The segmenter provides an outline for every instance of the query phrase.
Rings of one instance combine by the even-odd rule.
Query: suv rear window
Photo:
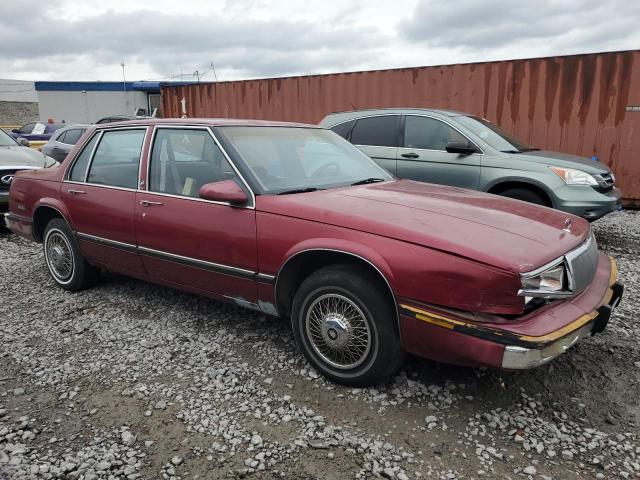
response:
[[[356,122],[351,134],[351,142],[356,145],[395,147],[397,146],[399,123],[400,115],[385,115],[360,119]]]

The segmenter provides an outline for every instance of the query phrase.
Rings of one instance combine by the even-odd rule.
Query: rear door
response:
[[[142,263],[136,251],[136,240],[133,220],[135,196],[139,178],[139,166],[147,127],[138,127],[108,130],[96,133],[82,150],[67,173],[67,176],[61,187],[60,195],[67,208],[83,254],[90,260],[118,272],[138,276],[145,276]]]
[[[449,142],[460,142],[474,145],[469,139],[452,126],[439,119],[427,116],[407,115],[404,119],[402,143],[398,149],[397,176],[414,180],[473,189],[477,189],[479,184],[481,161],[481,149],[477,148],[478,153],[467,155],[446,152],[446,147]]]
[[[401,115],[379,115],[358,119],[351,130],[350,137],[350,141],[366,154],[371,157],[374,161],[394,175],[398,174],[397,173],[396,159],[398,148],[400,121]]]
[[[257,262],[256,224],[253,200],[249,206],[237,207],[224,202],[214,202],[199,198],[199,189],[207,183],[232,179],[253,198],[222,150],[214,139],[208,128],[156,127],[149,163],[146,190],[136,193],[135,214],[138,246],[145,266],[150,276],[159,281],[224,296],[244,305],[255,304],[257,297],[257,285],[255,278]]]

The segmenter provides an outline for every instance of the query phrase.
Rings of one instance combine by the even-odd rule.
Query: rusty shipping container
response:
[[[266,119],[318,123],[327,113],[356,109],[390,107],[421,107],[453,109],[483,116],[537,147],[582,155],[588,157],[596,156],[613,169],[628,205],[640,206],[640,131],[636,132],[636,125],[640,130],[640,50],[440,66],[211,83],[182,86],[166,86],[162,88],[162,103],[166,117],[183,116],[183,104],[187,117],[224,117]]]

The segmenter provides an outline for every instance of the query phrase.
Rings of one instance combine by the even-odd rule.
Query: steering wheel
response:
[[[310,175],[310,178],[313,178],[329,176],[336,176],[340,171],[340,165],[336,162],[332,162],[323,165],[320,167]],[[333,169],[333,171],[330,170]]]

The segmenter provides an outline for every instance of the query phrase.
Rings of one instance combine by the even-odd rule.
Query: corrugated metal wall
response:
[[[182,115],[181,99],[185,99],[186,112],[188,117],[225,117],[267,119],[317,123],[329,112],[366,108],[393,107],[428,107],[460,110],[488,118],[519,137],[538,147],[589,156],[596,155],[613,169],[626,199],[640,205],[640,132],[634,132],[636,126],[640,128],[640,108],[633,112],[632,106],[640,106],[640,50],[631,51],[455,65],[214,83],[162,88],[163,109],[167,117],[178,117]]]

